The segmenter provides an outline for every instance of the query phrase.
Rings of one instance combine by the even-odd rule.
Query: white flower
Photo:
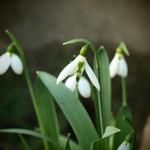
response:
[[[74,76],[70,76],[66,81],[65,84],[67,88],[68,88],[73,92],[77,89],[79,91],[80,95],[84,97],[85,98],[86,98],[90,97],[91,93],[91,89],[90,85],[88,81],[85,77],[81,76],[79,79],[79,81],[77,81],[77,76],[76,75],[72,75]]]
[[[23,66],[21,61],[19,57],[14,53],[7,52],[5,53],[4,54],[0,56],[0,75],[4,74],[8,69],[10,65],[12,69],[16,74],[20,75],[18,74],[21,74],[23,71]]]
[[[76,75],[72,75],[74,76],[70,76],[67,80],[66,79],[65,86],[71,90],[73,93],[76,89],[77,84]]]
[[[89,65],[85,57],[81,55],[78,55],[75,59],[64,68],[59,75],[57,79],[57,84],[58,84],[62,81],[67,77],[71,75],[76,75],[74,74],[78,73],[79,64],[81,64],[84,66],[81,66],[80,70],[80,74],[81,76],[84,70],[85,70],[87,74],[87,75],[92,83],[97,89],[99,91],[100,91],[100,87],[99,83],[95,74]]]
[[[118,149],[116,150],[130,150],[130,143],[125,141],[118,147]]]
[[[116,53],[113,59],[110,64],[109,68],[110,72],[110,77],[112,78],[116,76],[117,75],[118,75],[124,78],[127,77],[128,73],[128,67],[126,62],[122,54],[120,54]]]

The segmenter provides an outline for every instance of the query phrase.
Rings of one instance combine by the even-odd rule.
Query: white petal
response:
[[[117,73],[119,73],[117,74],[124,78],[127,77],[128,73],[128,69],[127,64],[124,58],[122,57],[119,61],[119,65]]]
[[[11,53],[8,52],[4,53],[4,54],[0,56],[0,75],[4,74],[8,69],[11,61],[10,54]]]
[[[19,57],[17,56],[19,55],[13,54],[11,56],[11,67],[14,72],[19,75],[23,72],[23,65]]]
[[[66,80],[65,85],[65,86],[73,92],[74,90],[75,92],[77,82],[76,81],[76,76],[74,75],[70,77]]]
[[[57,84],[58,84],[66,78],[66,77],[75,73],[77,65],[79,61],[84,61],[85,58],[82,56],[80,55],[77,57],[69,64],[62,70],[57,79]]]
[[[119,59],[117,54],[115,54],[115,55],[111,62],[109,67],[110,73],[110,77],[112,78],[116,76],[118,68],[119,63]]]
[[[95,74],[91,68],[86,60],[85,61],[85,69],[87,74],[89,78],[93,84],[97,89],[99,92],[100,90],[100,85],[98,80]]]
[[[82,96],[86,98],[90,97],[91,93],[91,88],[89,83],[87,79],[82,76],[81,76],[78,83],[78,88],[79,92],[81,95]]]
[[[130,150],[130,143],[126,142],[123,142],[118,148],[117,150]]]

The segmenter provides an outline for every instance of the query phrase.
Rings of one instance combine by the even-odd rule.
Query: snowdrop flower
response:
[[[73,92],[76,90],[78,90],[81,96],[85,98],[86,98],[90,97],[91,93],[91,89],[90,85],[88,81],[85,77],[81,76],[77,82],[77,75],[72,75],[74,76],[70,76],[66,81],[65,84],[67,88],[68,88]]]
[[[86,70],[84,71],[88,74],[87,75],[92,83],[96,88],[99,92],[100,90],[100,86],[97,78],[95,74],[89,65],[85,57],[80,54],[81,55],[79,55],[70,63],[62,70],[57,79],[57,84],[58,84],[62,81],[69,76],[77,74],[78,76],[82,75],[84,70]],[[72,88],[73,90],[74,86],[72,83]],[[72,82],[74,83],[74,79]],[[70,81],[72,79],[71,77]]]
[[[126,141],[124,141],[118,148],[117,150],[130,150],[130,143]]]
[[[6,52],[0,56],[0,75],[4,74],[8,69],[9,67],[10,66],[14,72],[15,73],[19,75],[23,72],[23,66],[21,61],[19,57],[14,53],[10,52]]]
[[[110,73],[110,77],[112,78],[116,76],[117,75],[118,75],[124,78],[127,77],[128,73],[128,67],[123,55],[123,54],[117,52],[111,62],[109,67]]]

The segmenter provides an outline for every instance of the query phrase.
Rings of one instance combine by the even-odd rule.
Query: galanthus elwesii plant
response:
[[[97,49],[91,42],[85,39],[74,39],[64,43],[62,45],[80,44],[82,48],[78,51],[79,55],[74,60],[64,67],[57,78],[51,74],[41,71],[37,71],[37,77],[36,84],[33,86],[29,73],[25,57],[23,48],[21,44],[12,33],[7,30],[6,32],[10,39],[10,44],[7,49],[7,53],[0,55],[0,74],[4,74],[10,66],[17,75],[23,73],[26,79],[37,120],[38,130],[35,130],[18,128],[0,129],[1,134],[6,133],[11,133],[18,134],[22,143],[24,150],[28,150],[31,149],[29,144],[24,135],[24,134],[39,138],[43,141],[43,149],[46,150],[135,150],[135,131],[133,125],[133,118],[127,101],[126,82],[125,80],[128,74],[128,69],[124,54],[130,55],[126,46],[122,41],[116,49],[116,53],[111,63],[109,65],[109,60],[106,49],[102,46]],[[121,86],[122,92],[121,105],[116,115],[112,111],[111,78],[115,77],[117,74],[121,79]],[[76,140],[72,139],[70,133],[66,136],[62,135],[59,129],[61,122],[59,125],[55,106],[55,102],[57,103],[71,127],[76,137]],[[95,110],[95,122],[93,122],[82,103],[80,97],[92,99]],[[89,65],[86,56],[89,51],[93,51],[93,64]]]

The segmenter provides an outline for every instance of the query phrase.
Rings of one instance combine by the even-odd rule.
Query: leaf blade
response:
[[[47,149],[52,149],[57,150],[61,149],[59,147],[59,131],[58,122],[55,109],[54,102],[53,98],[52,97],[47,89],[43,84],[39,78],[38,78],[36,82],[35,93],[38,109],[39,110],[40,122],[43,124],[40,124],[40,128],[41,132],[55,141],[55,144],[50,143],[46,140],[44,140],[45,144],[47,147]]]
[[[133,131],[133,130],[130,125],[125,119],[125,118],[129,118],[132,122],[133,118],[132,120],[132,115],[129,107],[127,106],[129,105],[125,105],[121,106],[117,114],[116,121],[116,127],[122,130],[121,131],[119,134],[118,134],[114,136],[114,150],[121,144],[129,133]]]
[[[101,139],[97,140],[92,143],[91,148],[93,150],[100,150],[101,149],[102,150],[107,149],[105,150],[110,149],[109,145],[110,143],[109,142],[109,138],[113,135],[121,131],[120,130],[120,129],[117,128],[112,126],[107,126],[105,131]]]
[[[37,132],[32,130],[27,129],[15,128],[10,128],[8,129],[0,129],[0,132],[3,133],[8,133],[21,134],[28,135],[38,138],[43,139],[49,141],[49,142],[54,144],[54,141],[48,137],[43,134]]]
[[[42,81],[48,89],[53,96],[59,106],[63,112],[73,129],[82,148],[83,149],[89,150],[90,149],[90,145],[92,141],[97,139],[98,137],[97,133],[94,127],[92,122],[83,106],[76,96],[68,89],[61,83],[58,85],[56,85],[56,78],[53,76],[47,73],[43,72],[38,72],[38,76],[40,77]],[[83,119],[80,119],[81,117]],[[87,124],[86,125],[86,126],[83,125]],[[88,136],[87,134],[88,132]],[[80,118],[79,117],[80,115]]]
[[[98,126],[98,128],[103,128],[103,132],[107,126],[110,125],[111,115],[111,81],[109,73],[109,61],[107,53],[104,47],[100,47],[96,53],[96,54],[93,65],[94,65],[94,71],[96,72],[99,82],[100,82],[101,90],[100,92],[95,92],[97,96],[96,95],[95,101],[96,105],[95,108],[97,111],[97,118],[100,118],[98,113],[98,109],[100,111],[101,109],[102,116],[102,120],[103,124],[102,125],[104,127],[99,127],[100,125],[96,125]],[[100,105],[98,105],[100,102],[101,106],[101,108],[99,108]],[[100,133],[101,135],[103,134],[101,133]],[[98,123],[100,122],[99,120]]]

